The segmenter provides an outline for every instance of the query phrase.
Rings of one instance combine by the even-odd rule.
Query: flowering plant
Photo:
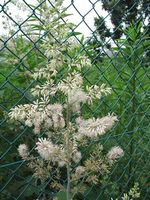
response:
[[[128,193],[124,193],[122,197],[121,196],[121,200],[128,200],[139,199],[140,197],[140,193],[139,184],[136,182],[132,188],[130,189]],[[113,198],[110,199],[113,200]],[[119,199],[114,199],[117,200]]]
[[[12,109],[9,115],[12,120],[18,120],[22,122],[27,126],[32,128],[37,137],[34,157],[26,144],[20,144],[18,148],[19,155],[27,162],[29,167],[33,170],[33,175],[44,184],[46,180],[51,179],[50,186],[53,190],[53,196],[57,198],[57,192],[61,191],[65,191],[67,200],[75,199],[77,193],[84,193],[86,186],[100,183],[103,176],[108,174],[114,162],[123,155],[123,150],[119,147],[113,147],[109,152],[104,153],[103,145],[99,143],[99,137],[105,134],[107,130],[110,130],[118,118],[113,114],[109,114],[105,117],[94,119],[96,118],[85,119],[82,115],[82,104],[87,104],[92,105],[96,99],[100,99],[104,95],[110,94],[111,90],[103,84],[100,86],[96,85],[88,86],[83,85],[82,69],[86,67],[92,67],[91,63],[88,57],[84,55],[82,50],[79,55],[80,46],[79,39],[73,36],[73,32],[70,31],[74,26],[63,19],[67,16],[66,9],[62,7],[63,0],[55,1],[48,9],[47,3],[43,4],[41,9],[42,19],[44,23],[43,29],[46,33],[45,39],[42,45],[47,59],[45,66],[41,66],[33,73],[32,77],[40,83],[31,89],[31,93],[35,99],[34,103],[19,105]],[[84,150],[88,148],[90,143],[90,149],[85,154]]]

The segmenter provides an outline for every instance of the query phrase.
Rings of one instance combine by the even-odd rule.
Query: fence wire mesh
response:
[[[100,100],[93,109],[87,105],[84,112],[90,112],[94,118],[102,113],[107,114],[108,112],[117,114],[119,121],[107,135],[103,139],[103,143],[109,146],[113,143],[117,145],[121,145],[125,152],[124,158],[114,166],[105,184],[100,186],[95,186],[89,187],[88,191],[81,198],[79,195],[78,199],[96,200],[101,199],[111,199],[111,197],[116,196],[121,199],[122,194],[130,189],[134,182],[138,182],[140,186],[141,200],[149,200],[150,192],[150,176],[149,172],[150,166],[150,158],[149,149],[150,145],[149,106],[149,43],[149,11],[150,5],[149,1],[128,1],[116,0],[112,1],[94,0],[87,0],[83,2],[81,7],[79,1],[67,1],[67,9],[73,9],[79,19],[72,31],[77,32],[84,23],[84,28],[91,32],[90,36],[81,43],[81,51],[79,54],[83,51],[91,60],[93,67],[84,72],[84,79],[89,84],[94,84],[105,83],[112,88],[112,94],[107,98]],[[42,5],[46,2],[50,7],[53,1],[49,0],[29,1],[25,0],[19,1],[1,1],[0,8],[0,15],[2,20],[4,29],[0,36],[0,139],[1,148],[0,181],[0,200],[40,199],[45,191],[45,186],[48,186],[51,180],[47,180],[44,185],[39,187],[35,186],[31,172],[27,169],[25,162],[20,159],[17,152],[18,145],[23,142],[34,141],[34,135],[31,129],[23,125],[14,124],[10,124],[7,114],[13,107],[17,105],[31,102],[32,98],[30,94],[30,90],[36,83],[28,75],[33,72],[36,68],[46,57],[41,48],[42,41],[46,33],[39,28],[44,24],[39,13]],[[95,20],[95,28],[91,27],[88,16],[94,12]],[[84,3],[90,5],[89,9],[82,15],[82,10]],[[101,16],[100,6],[105,11],[105,15]],[[11,9],[20,14],[15,17]],[[124,34],[122,29],[126,27],[130,27]],[[52,191],[47,190],[46,196]],[[37,21],[33,26],[33,19]],[[110,182],[114,184],[110,189]],[[22,18],[18,18],[21,14]],[[141,26],[139,31],[138,26]]]

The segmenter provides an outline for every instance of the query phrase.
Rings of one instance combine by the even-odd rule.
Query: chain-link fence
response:
[[[118,117],[119,121],[113,128],[101,141],[110,147],[112,143],[123,148],[125,153],[123,158],[115,164],[104,184],[90,187],[84,192],[84,197],[79,195],[76,199],[111,199],[111,197],[121,199],[122,194],[129,191],[136,181],[140,188],[140,200],[149,200],[150,192],[150,177],[149,173],[150,165],[149,149],[150,145],[149,106],[149,50],[149,11],[150,5],[149,1],[129,1],[115,0],[111,1],[95,0],[85,0],[82,4],[75,0],[73,1],[69,0],[65,2],[69,11],[70,7],[78,17],[78,21],[72,31],[76,39],[78,37],[77,33],[81,26],[91,32],[87,38],[82,38],[78,40],[81,46],[81,53],[84,52],[90,59],[93,67],[83,72],[84,79],[89,84],[94,84],[105,83],[112,88],[112,94],[108,97],[101,100],[96,103],[93,110],[89,105],[84,108],[84,112],[90,112],[94,118],[102,114],[115,113]],[[40,199],[45,190],[36,184],[31,172],[26,166],[25,162],[21,160],[18,154],[17,149],[20,143],[31,143],[35,140],[31,129],[18,122],[11,123],[8,118],[9,110],[17,105],[32,102],[32,97],[29,90],[37,83],[30,78],[29,74],[33,72],[46,58],[41,47],[43,39],[47,33],[42,30],[43,23],[40,13],[42,5],[46,2],[50,7],[53,1],[49,0],[29,1],[25,0],[19,1],[9,1],[1,1],[0,8],[1,21],[3,28],[0,37],[0,131],[1,156],[0,173],[0,199],[10,200],[27,199]],[[88,26],[91,22],[88,17],[91,13],[95,13],[91,17],[96,16],[95,21],[92,19],[93,27]],[[84,4],[90,4],[87,10],[83,15],[82,11]],[[49,179],[46,184],[48,185],[50,181]],[[45,196],[45,198],[52,199],[49,197]],[[18,13],[17,17],[13,16]]]

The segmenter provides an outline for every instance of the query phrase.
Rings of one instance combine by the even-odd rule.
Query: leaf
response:
[[[69,37],[74,36],[80,35],[82,33],[78,32],[71,32],[69,35]]]
[[[65,18],[66,17],[74,15],[72,14],[62,13],[61,17]]]
[[[66,191],[61,190],[63,191],[58,192],[56,197],[57,197],[58,200],[67,200],[67,195]]]

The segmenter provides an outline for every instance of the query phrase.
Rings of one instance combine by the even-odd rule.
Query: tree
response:
[[[111,30],[107,27],[106,22],[104,17],[100,16],[99,18],[95,18],[94,20],[94,24],[96,28],[96,30],[94,33],[94,37],[90,38],[89,41],[89,45],[93,45],[94,53],[96,54],[94,59],[99,60],[97,61],[102,61],[101,57],[102,55],[107,53],[107,49],[110,49],[112,44],[111,39],[116,40],[116,39],[120,39],[123,35],[124,34],[124,30],[129,27],[129,25],[134,21],[137,27],[142,21],[142,26],[141,33],[144,29],[144,32],[149,34],[150,32],[150,25],[149,27],[150,19],[150,15],[148,11],[150,4],[148,0],[101,0],[102,6],[102,8],[108,12],[110,17],[111,22],[113,27],[113,30]],[[147,52],[146,55],[146,61],[150,60],[148,59],[147,58],[149,57],[149,52]]]
[[[102,8],[109,12],[112,24],[114,26],[112,34],[113,34],[113,39],[118,39],[122,36],[123,32],[122,29],[125,27],[123,26],[128,27],[131,22],[134,21],[138,21],[136,22],[143,21],[143,25],[146,20],[146,19],[150,19],[150,15],[148,11],[149,1],[147,0],[118,0],[101,0],[102,4]],[[98,23],[95,23],[96,27],[99,28],[98,25]],[[96,18],[95,22],[98,21]],[[101,20],[101,19],[102,18],[98,19]]]

